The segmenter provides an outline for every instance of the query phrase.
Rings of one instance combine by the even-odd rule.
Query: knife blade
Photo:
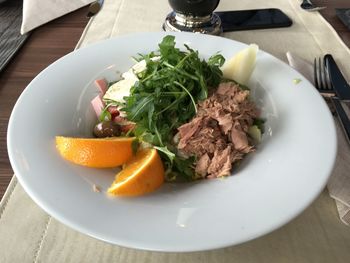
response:
[[[350,87],[342,74],[335,61],[332,55],[328,54],[324,57],[326,65],[330,78],[330,82],[331,82],[335,92],[337,96],[340,100],[346,101],[350,101]]]

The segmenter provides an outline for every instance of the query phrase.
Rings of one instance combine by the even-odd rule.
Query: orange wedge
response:
[[[132,143],[135,138],[129,137],[94,138],[74,138],[70,137],[56,136],[56,147],[63,158],[77,164],[89,167],[100,168],[107,168],[119,166],[127,162],[132,156]]]
[[[156,149],[147,148],[138,151],[136,155],[126,163],[122,171],[117,174],[115,180],[108,190],[108,194],[116,196],[136,196],[145,194],[154,191],[161,186],[164,182],[164,170],[162,162],[158,153]]]

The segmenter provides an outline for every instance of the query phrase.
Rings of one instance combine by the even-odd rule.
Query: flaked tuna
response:
[[[225,149],[221,151],[217,149],[214,154],[214,155],[209,164],[207,173],[209,174],[207,178],[214,178],[219,177],[226,176],[230,175],[232,164],[230,157],[231,150],[231,146],[229,144]]]
[[[207,173],[208,168],[210,163],[210,158],[206,152],[205,154],[200,157],[196,164],[195,171],[197,174],[203,177],[205,177]]]
[[[198,112],[194,119],[178,128],[180,139],[178,145],[179,150],[188,156],[194,156],[197,158],[196,169],[196,173],[204,178],[212,178],[226,176],[231,173],[232,165],[235,162],[242,159],[245,154],[254,151],[254,146],[250,144],[247,134],[249,128],[258,116],[259,112],[253,103],[248,100],[249,94],[249,90],[242,90],[239,86],[232,82],[221,83],[211,96],[198,104]]]
[[[178,128],[180,137],[183,139],[179,142],[178,147],[180,149],[184,148],[186,146],[187,140],[193,136],[200,126],[201,125],[202,117],[199,117],[192,119],[192,121],[183,125],[182,126]]]

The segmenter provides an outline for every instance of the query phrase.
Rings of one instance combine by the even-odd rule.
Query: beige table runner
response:
[[[191,253],[162,253],[142,251],[111,245],[79,233],[63,225],[48,215],[31,200],[14,177],[0,205],[0,262],[190,262],[330,262],[348,262],[350,258],[350,229],[339,220],[334,200],[330,198],[326,189],[314,203],[299,216],[287,225],[261,238],[233,247],[211,251]],[[239,1],[221,0],[218,10],[227,10],[272,7],[279,7],[293,19],[294,25],[288,29],[262,30],[228,33],[224,36],[248,43],[255,42],[264,50],[286,61],[285,52],[289,50],[310,61],[315,57],[328,52],[333,54],[340,63],[343,70],[350,78],[350,72],[345,63],[350,60],[350,52],[323,18],[318,13],[307,13],[299,9],[299,0]],[[159,31],[163,20],[170,9],[166,1],[152,0],[105,0],[104,9],[91,20],[78,44],[78,48],[113,36],[140,31]],[[344,159],[349,156],[345,155],[338,162],[338,167],[345,170]],[[347,150],[344,141],[340,141],[341,147]]]

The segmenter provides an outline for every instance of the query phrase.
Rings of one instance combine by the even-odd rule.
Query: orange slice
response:
[[[136,155],[126,163],[122,171],[117,174],[115,180],[108,190],[109,195],[122,196],[136,196],[145,194],[154,191],[161,186],[164,182],[164,170],[162,162],[158,153],[156,149],[147,148],[138,151]]]
[[[129,137],[94,138],[75,138],[59,136],[56,136],[56,147],[63,158],[77,164],[89,167],[100,168],[107,168],[119,166],[127,162],[132,156],[132,143],[135,138]]]

